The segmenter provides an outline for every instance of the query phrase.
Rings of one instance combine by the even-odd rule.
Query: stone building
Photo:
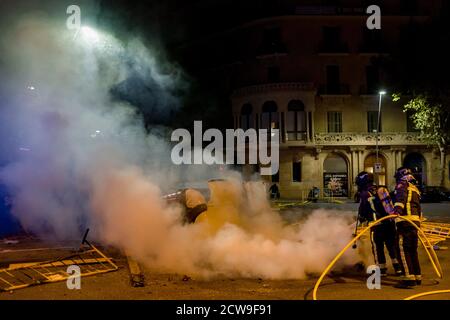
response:
[[[370,1],[309,1],[310,4],[291,7],[290,14],[267,17],[248,22],[240,26],[217,35],[197,45],[198,58],[213,61],[207,72],[214,73],[224,87],[229,89],[230,100],[235,128],[280,128],[280,169],[278,174],[268,179],[279,183],[282,198],[300,198],[314,186],[339,197],[352,197],[356,190],[353,181],[358,172],[365,170],[373,172],[375,164],[379,162],[379,182],[392,188],[395,182],[393,176],[396,168],[406,165],[415,169],[421,182],[428,185],[439,185],[440,178],[439,161],[439,152],[421,141],[407,114],[403,112],[401,103],[392,103],[389,88],[382,88],[384,76],[373,58],[389,55],[399,42],[402,27],[410,23],[423,23],[439,12],[440,1],[379,1],[382,12],[381,30],[369,30],[366,25],[365,7]],[[378,162],[376,154],[376,136],[379,102],[381,88],[388,93],[382,97],[380,120]],[[450,162],[446,157],[446,186],[450,187],[449,172]],[[249,174],[256,170],[254,166],[247,166],[241,169]]]

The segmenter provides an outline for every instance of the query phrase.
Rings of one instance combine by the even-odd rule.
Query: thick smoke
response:
[[[351,238],[350,215],[322,210],[315,211],[300,226],[286,226],[277,214],[271,210],[265,197],[266,193],[261,183],[248,183],[243,185],[239,179],[230,178],[228,182],[210,183],[212,194],[207,213],[200,216],[196,224],[184,226],[179,224],[179,214],[177,208],[166,206],[159,197],[158,188],[142,175],[139,169],[128,169],[99,179],[93,195],[93,209],[97,217],[101,216],[103,237],[110,243],[127,248],[129,252],[148,265],[160,270],[209,277],[219,275],[238,277],[257,277],[273,279],[290,278],[288,279],[303,278],[309,273],[320,272],[337,253]],[[343,263],[355,263],[357,258],[351,254],[344,257]]]
[[[167,205],[161,198],[162,193],[189,177],[198,180],[215,177],[219,174],[209,167],[196,166],[187,173],[170,165],[170,146],[165,129],[146,131],[141,117],[134,106],[117,100],[117,90],[123,95],[140,95],[131,86],[137,78],[152,90],[141,102],[150,99],[156,110],[175,111],[180,102],[174,91],[185,86],[178,71],[168,75],[158,72],[158,63],[139,39],[122,42],[102,31],[96,34],[82,32],[75,38],[64,26],[36,17],[28,17],[8,27],[6,34],[1,38],[3,70],[1,77],[0,125],[3,136],[1,150],[8,153],[0,170],[0,183],[6,185],[12,197],[13,213],[25,229],[39,235],[61,239],[77,239],[88,225],[98,240],[126,250],[150,266],[168,271],[206,276],[224,275],[272,278],[303,278],[307,272],[319,272],[351,237],[348,216],[319,210],[311,215],[299,226],[285,226],[281,218],[270,209],[264,186],[256,182],[243,184],[236,173],[227,173],[231,182],[211,184],[212,199],[207,213],[199,217],[199,224],[181,225],[181,208]],[[347,256],[348,262],[354,262],[355,257]]]
[[[89,200],[93,182],[101,169],[107,166],[112,172],[124,166],[137,166],[145,168],[144,174],[151,172],[154,181],[164,181],[166,186],[174,186],[177,181],[175,170],[166,164],[170,161],[170,146],[159,137],[166,135],[162,129],[149,136],[135,107],[117,100],[112,93],[113,88],[139,74],[145,83],[154,83],[153,100],[167,108],[169,100],[174,109],[179,105],[178,97],[169,94],[177,85],[177,73],[172,77],[158,73],[156,60],[146,57],[151,55],[138,39],[133,39],[126,43],[121,43],[109,35],[91,30],[81,31],[76,38],[63,26],[55,25],[38,18],[27,18],[10,27],[6,36],[2,38],[2,56],[5,62],[6,69],[2,77],[2,96],[6,96],[1,105],[1,127],[7,142],[1,149],[7,154],[8,163],[0,173],[2,181],[7,185],[14,196],[14,214],[18,216],[25,228],[34,232],[54,235],[58,237],[77,236],[78,228],[74,228],[90,218]]]

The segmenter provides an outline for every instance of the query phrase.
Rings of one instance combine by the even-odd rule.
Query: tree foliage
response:
[[[438,99],[426,94],[418,94],[409,99],[404,105],[404,111],[410,113],[414,125],[421,133],[422,138],[429,144],[438,146],[440,150],[446,147],[450,141],[450,113],[449,104],[444,104],[445,102],[440,99]],[[393,101],[400,101],[400,94],[393,94]]]

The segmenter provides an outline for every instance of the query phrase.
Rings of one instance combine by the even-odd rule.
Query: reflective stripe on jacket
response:
[[[374,186],[371,186],[364,190],[360,192],[360,200],[359,215],[369,221],[375,221],[383,217],[394,213],[394,206],[393,204],[387,188],[383,186],[378,187]]]
[[[403,182],[398,183],[395,189],[395,213],[402,216],[406,216],[410,219],[414,221],[420,221],[422,216],[421,208],[420,203],[420,192],[416,186],[406,181],[401,181]]]

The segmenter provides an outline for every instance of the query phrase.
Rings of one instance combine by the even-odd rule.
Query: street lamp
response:
[[[91,27],[87,26],[83,26],[81,29],[82,34],[86,39],[91,41],[94,42],[98,41],[99,37],[99,35],[98,31],[97,31]]]
[[[376,169],[376,166],[379,166],[379,150],[378,143],[380,126],[381,110],[382,100],[382,96],[386,94],[386,91],[382,90],[380,91],[379,92],[379,99],[378,114],[378,118],[376,132],[376,163],[374,167],[374,171],[376,178],[376,184],[378,187],[379,183],[379,172],[376,172],[380,169]]]
[[[123,45],[113,36],[108,33],[93,27],[89,26],[82,26],[79,32],[77,37],[79,45],[83,48],[89,51],[94,51],[100,53],[103,58],[107,57],[113,59],[121,59],[122,55],[124,51]]]

